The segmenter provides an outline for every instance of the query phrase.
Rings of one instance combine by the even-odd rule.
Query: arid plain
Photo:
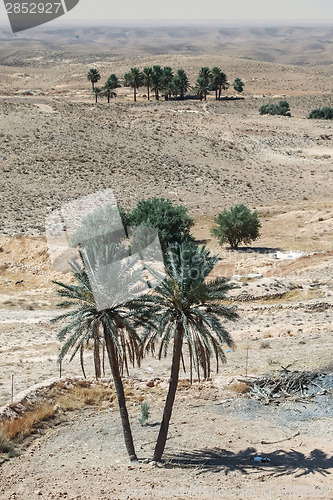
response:
[[[332,386],[308,401],[266,406],[236,392],[237,382],[247,374],[254,377],[281,369],[320,371],[332,385],[333,274],[333,123],[306,119],[313,108],[333,105],[333,31],[325,28],[193,29],[114,28],[35,30],[16,36],[0,29],[0,160],[1,176],[0,297],[0,404],[10,403],[12,376],[16,398],[37,383],[58,378],[56,329],[48,320],[56,315],[53,279],[71,279],[51,268],[44,232],[45,216],[67,201],[111,187],[119,203],[129,209],[142,197],[162,196],[187,206],[196,223],[192,234],[222,258],[213,273],[231,277],[236,286],[230,295],[240,314],[240,320],[227,326],[238,347],[227,355],[227,363],[212,380],[187,386],[188,373],[182,373],[183,380],[175,404],[164,467],[143,463],[128,466],[120,433],[120,425],[115,403],[59,413],[28,442],[22,443],[19,455],[0,465],[0,498],[24,500],[38,498],[103,499],[163,497],[163,488],[178,490],[168,494],[172,498],[215,498],[206,488],[216,488],[216,497],[235,498],[332,498]],[[121,78],[130,67],[156,65],[185,69],[193,85],[201,66],[220,66],[231,82],[239,76],[245,84],[244,99],[226,99],[216,102],[213,93],[204,101],[147,101],[145,88],[140,88],[136,104],[130,88],[121,88],[109,104],[102,97],[96,106],[86,74],[90,67],[98,67],[103,83],[112,72]],[[151,457],[166,392],[170,361],[147,358],[141,368],[134,368],[127,383],[135,435],[142,459]],[[258,210],[262,224],[261,236],[248,251],[222,249],[210,235],[214,216],[237,202]],[[283,99],[289,101],[292,117],[259,116],[259,106]],[[151,405],[150,426],[139,426],[139,403],[145,398]],[[63,376],[81,376],[79,359],[63,363]],[[250,458],[261,453],[271,458],[270,465],[254,465]],[[88,353],[86,367],[88,376],[93,376],[92,354]],[[231,86],[222,97],[237,97]]]

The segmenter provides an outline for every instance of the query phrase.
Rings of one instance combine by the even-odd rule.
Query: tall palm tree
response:
[[[98,245],[102,249],[103,255],[96,255],[96,248],[86,248],[80,251],[81,262],[71,260],[71,270],[76,282],[75,284],[65,284],[61,282],[53,281],[58,286],[57,295],[66,299],[57,306],[70,310],[50,320],[54,323],[60,320],[67,320],[68,324],[60,329],[56,338],[64,342],[59,355],[59,361],[63,359],[69,350],[73,349],[72,359],[86,341],[95,336],[98,331],[102,331],[118,400],[121,420],[126,448],[131,461],[137,460],[129,420],[121,374],[124,369],[128,370],[128,360],[133,364],[137,361],[140,362],[140,341],[127,312],[124,303],[117,299],[109,307],[101,310],[99,303],[96,299],[96,290],[94,289],[92,277],[96,278],[95,287],[97,282],[99,298],[101,294],[108,294],[109,290],[103,288],[100,278],[100,273],[105,273],[105,258],[110,251],[110,247]],[[126,269],[126,262],[120,260],[118,276],[114,278],[119,280],[118,287],[124,287],[125,291],[131,281],[136,283],[137,277],[133,277]]]
[[[135,67],[130,69],[130,72],[129,72],[124,75],[125,85],[125,86],[129,86],[134,89],[134,102],[136,102],[137,90],[144,84],[144,80],[143,75],[139,68]]]
[[[197,93],[199,96],[201,101],[202,100],[204,96],[205,101],[206,100],[206,96],[208,92],[209,88],[209,83],[206,79],[202,77],[198,77],[194,89]]]
[[[222,74],[223,74],[220,68],[218,67],[213,67],[211,71],[211,78],[213,87],[215,91],[215,98],[217,101],[218,97],[218,91],[222,82]]]
[[[98,101],[98,97],[102,92],[102,90],[98,87],[94,87],[93,92],[95,96],[95,102],[97,105]]]
[[[120,85],[119,80],[115,74],[111,74],[107,81],[105,82],[104,89],[106,96],[107,94],[108,104],[110,101],[110,97],[116,97],[117,95],[115,91],[115,89],[120,87]]]
[[[227,80],[227,77],[225,73],[221,71],[219,85],[219,89],[218,98],[221,99],[221,95],[222,89],[225,90],[227,90],[229,86],[229,84]]]
[[[171,95],[171,90],[170,85],[174,77],[173,73],[172,68],[168,66],[163,68],[162,84],[165,95],[165,100],[168,100]]]
[[[143,73],[143,80],[144,84],[147,88],[147,95],[148,101],[150,98],[150,91],[153,81],[153,68],[151,67],[145,67],[143,70],[142,75]]]
[[[211,79],[211,70],[207,67],[202,67],[200,70],[196,84],[196,88],[200,90],[199,91],[200,98],[201,100],[203,95],[205,100],[210,87]]]
[[[214,353],[217,370],[219,361],[225,362],[225,356],[222,347],[223,342],[231,347],[235,345],[220,318],[234,320],[238,317],[233,309],[221,304],[231,286],[226,278],[217,278],[207,283],[206,278],[216,263],[218,257],[212,257],[204,247],[198,247],[193,243],[186,242],[170,246],[166,259],[167,277],[152,293],[139,298],[130,306],[137,311],[135,316],[150,319],[144,330],[142,340],[145,348],[153,350],[159,340],[159,358],[166,355],[172,341],[173,348],[170,383],[159,433],[154,453],[154,460],[160,461],[165,447],[179,377],[180,363],[183,358],[183,345],[187,344],[190,361],[191,380],[192,378],[192,365],[196,370],[199,378],[201,369],[205,378],[210,376],[211,369],[210,358]]]
[[[189,90],[190,86],[189,80],[185,71],[183,70],[185,69],[178,69],[177,74],[177,83],[179,82],[179,92],[181,99],[184,99],[185,95],[185,93]],[[179,81],[178,80],[179,77]]]
[[[152,84],[152,88],[154,91],[156,100],[159,100],[159,92],[162,90],[163,86],[163,71],[160,65],[154,65],[153,67]]]
[[[91,68],[87,74],[87,78],[92,84],[92,90],[94,90],[94,86],[101,78],[99,71],[95,68]]]

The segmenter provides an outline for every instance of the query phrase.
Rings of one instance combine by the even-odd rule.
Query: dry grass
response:
[[[80,409],[87,405],[93,406],[94,405],[99,405],[103,401],[108,401],[112,402],[115,397],[115,391],[106,387],[102,385],[98,385],[89,387],[81,386],[75,387],[71,390],[66,393],[60,396],[56,400],[56,405],[60,406],[64,410],[69,410],[71,411]]]
[[[34,408],[20,416],[14,419],[4,421],[1,425],[0,430],[5,437],[10,440],[14,439],[21,440],[34,432],[37,428],[38,424],[46,420],[54,415],[56,411],[56,407],[54,405],[47,403],[41,405]]]
[[[33,433],[37,430],[41,423],[54,416],[59,408],[65,411],[78,410],[82,408],[86,405],[99,405],[103,401],[113,401],[115,397],[115,390],[101,385],[95,385],[91,386],[88,382],[79,382],[78,385],[66,391],[63,386],[59,385],[52,396],[52,403],[41,403],[35,406],[26,408],[25,412],[16,418],[3,421],[0,425],[0,453],[12,450],[11,440],[20,441]]]
[[[243,382],[235,382],[230,385],[230,389],[234,391],[235,393],[240,394],[245,394],[249,391],[249,387],[247,383]]]

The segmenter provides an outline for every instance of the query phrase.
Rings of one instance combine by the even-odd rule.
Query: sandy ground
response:
[[[175,498],[332,498],[332,399],[299,405],[286,404],[281,408],[259,405],[235,394],[229,386],[236,379],[244,376],[248,356],[248,375],[255,376],[289,365],[294,368],[332,372],[333,282],[332,123],[305,119],[312,108],[332,104],[333,77],[322,69],[235,58],[221,53],[213,56],[175,54],[130,56],[126,53],[93,59],[89,50],[66,49],[67,53],[31,48],[32,61],[23,63],[25,52],[14,51],[4,41],[1,56],[0,89],[0,150],[2,221],[0,243],[0,405],[11,401],[11,378],[14,374],[14,396],[36,383],[58,375],[56,329],[48,320],[57,314],[52,279],[70,280],[51,267],[44,234],[44,217],[65,202],[110,186],[121,204],[129,208],[141,197],[163,196],[186,205],[196,220],[193,235],[222,257],[213,273],[235,278],[231,300],[238,308],[240,320],[227,326],[237,344],[237,350],[226,353],[227,363],[212,381],[181,388],[177,396],[166,454],[167,463],[162,467],[146,464],[129,465],[124,450],[116,409],[87,409],[59,416],[30,441],[23,444],[21,454],[0,466],[0,498],[26,500],[37,498],[101,499],[170,497]],[[112,71],[121,75],[133,65],[159,64],[185,68],[193,82],[200,67],[220,65],[232,80],[239,76],[246,82],[244,100],[215,102],[212,94],[206,102],[146,102],[142,88],[135,106],[130,89],[120,89],[118,98],[107,105],[104,99],[96,106],[84,75],[96,62],[105,80]],[[142,428],[138,423],[138,404],[129,406],[140,458],[151,458],[166,391],[170,359],[161,362],[148,357],[141,368],[132,370],[131,377],[141,380],[139,389],[151,404],[150,425]],[[262,236],[250,249],[233,252],[220,246],[209,236],[214,214],[236,202],[243,202],[258,210],[262,221]],[[261,104],[287,98],[292,112],[292,118],[259,116],[258,109]],[[63,376],[81,375],[78,359],[63,364]],[[261,453],[271,458],[270,465],[254,466],[251,457]],[[305,254],[296,259],[276,259],[276,252],[298,251]],[[92,353],[86,352],[87,375],[93,376]],[[163,379],[157,388],[147,388],[146,381],[155,377]],[[263,277],[247,278],[248,273],[259,273]],[[28,88],[36,95],[23,95]]]

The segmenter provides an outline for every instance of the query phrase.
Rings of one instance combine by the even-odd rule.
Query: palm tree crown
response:
[[[87,75],[87,79],[92,83],[92,88],[94,91],[94,86],[101,78],[99,71],[95,68],[91,68],[88,73]]]

